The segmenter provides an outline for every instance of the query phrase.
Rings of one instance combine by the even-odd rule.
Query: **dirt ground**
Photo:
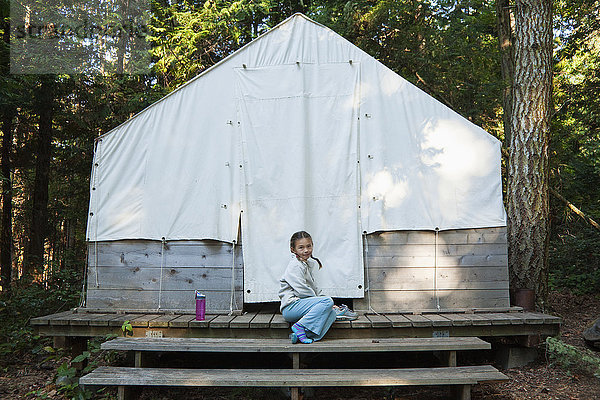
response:
[[[473,389],[472,400],[540,400],[544,399],[563,400],[600,400],[600,378],[573,371],[568,371],[550,362],[542,349],[536,362],[523,367],[501,371],[510,378],[507,382],[476,385]],[[66,358],[44,361],[46,355],[16,354],[8,359],[0,360],[0,399],[66,399],[58,392],[54,382],[57,368]],[[564,342],[582,349],[586,346],[580,333],[600,315],[600,296],[577,296],[567,293],[552,293],[550,297],[547,312],[564,318],[560,338]],[[333,400],[360,400],[364,399],[381,400],[428,399],[439,400],[449,398],[450,394],[446,388],[407,387],[394,389],[384,388],[317,388],[311,393],[307,393],[311,398]],[[241,389],[219,388],[185,389],[155,389],[145,388],[139,399],[144,400],[181,399],[268,399],[281,400],[287,398],[280,389]],[[98,399],[107,398],[116,398],[116,391],[112,389],[94,397]]]

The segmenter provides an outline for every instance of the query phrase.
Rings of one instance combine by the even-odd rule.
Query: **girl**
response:
[[[293,323],[290,338],[293,343],[311,343],[322,338],[336,319],[336,313],[333,308],[334,301],[329,297],[321,296],[321,292],[315,285],[313,273],[318,263],[318,269],[322,268],[321,262],[316,258],[312,256],[313,246],[311,235],[304,231],[293,233],[290,242],[290,249],[293,255],[280,281],[281,287],[279,294],[281,301],[280,309],[285,320]]]

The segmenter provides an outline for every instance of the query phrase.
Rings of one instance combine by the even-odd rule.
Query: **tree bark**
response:
[[[503,89],[503,112],[504,142],[506,147],[509,147],[510,143],[511,113],[512,115],[512,90],[514,71],[514,55],[513,46],[514,38],[512,22],[512,14],[510,8],[510,0],[496,0],[497,25],[499,45],[501,57],[501,73],[504,86]]]
[[[12,190],[11,161],[10,157],[13,149],[13,119],[16,113],[16,109],[9,101],[5,100],[0,109],[0,115],[2,126],[2,133],[3,137],[2,142],[0,167],[2,174],[2,210],[0,240],[0,284],[4,292],[10,291],[12,279]],[[1,13],[2,19],[3,36],[2,39],[4,47],[1,55],[0,68],[0,73],[6,83],[10,70],[9,48],[10,42],[10,21],[5,12]],[[2,95],[7,97],[6,93]]]
[[[552,80],[552,0],[517,0],[515,12],[515,67],[513,93],[513,108],[511,118],[511,132],[510,155],[508,171],[508,221],[509,265],[511,285],[513,289],[526,288],[535,290],[538,304],[544,303],[547,293],[549,222],[548,155]]]
[[[55,82],[51,76],[42,76],[40,90],[37,105],[39,112],[39,124],[36,165],[33,197],[32,216],[27,246],[24,257],[24,273],[25,277],[31,277],[37,272],[43,272],[44,244],[47,233],[48,217],[48,189],[51,152],[53,107]]]
[[[549,189],[551,194],[553,194],[557,199],[561,201],[572,211],[590,225],[600,231],[600,224],[598,223],[582,211],[563,196],[554,188],[550,187]],[[502,154],[507,160],[511,157],[509,153],[505,148],[501,148]]]
[[[0,236],[0,273],[2,290],[6,292],[10,291],[12,279],[12,189],[11,162],[10,157],[13,146],[13,113],[9,110],[5,110],[2,116],[2,130],[3,136],[1,154],[1,169],[3,178],[2,185],[2,226]]]
[[[123,0],[119,2],[119,7],[118,11],[121,17],[121,25],[119,41],[118,42],[117,55],[116,74],[123,74],[125,70],[125,58],[127,46],[129,39],[129,34],[133,32],[134,27],[129,24],[133,23],[130,21],[129,0]]]

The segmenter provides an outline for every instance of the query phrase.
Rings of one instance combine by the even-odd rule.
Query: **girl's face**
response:
[[[305,261],[312,256],[313,246],[312,240],[309,238],[302,238],[295,241],[294,246],[291,250],[296,256],[299,261]]]

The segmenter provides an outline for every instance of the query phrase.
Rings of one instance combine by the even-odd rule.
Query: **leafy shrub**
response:
[[[49,339],[43,340],[35,334],[29,322],[31,318],[66,310],[76,306],[79,302],[81,287],[81,278],[79,274],[71,270],[56,271],[45,283],[36,282],[27,284],[19,282],[13,287],[10,296],[6,293],[2,293],[0,300],[0,342],[0,357],[26,350],[31,350],[35,353],[39,352]]]
[[[567,371],[570,372],[576,371],[582,373],[595,376],[600,378],[600,357],[599,357],[591,351],[586,349],[581,349],[563,342],[559,338],[548,337],[546,340],[546,349],[551,361]]]
[[[577,294],[587,294],[600,293],[600,234],[592,228],[578,229],[577,233],[569,232],[553,237],[550,244],[549,261],[550,266],[549,285],[552,290],[568,289]]]

